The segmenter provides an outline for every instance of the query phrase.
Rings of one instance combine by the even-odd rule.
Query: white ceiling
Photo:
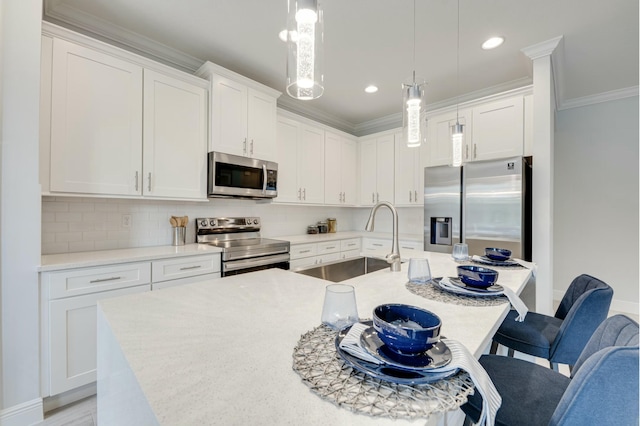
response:
[[[431,108],[532,83],[530,61],[520,50],[563,35],[562,73],[556,85],[560,87],[560,105],[600,94],[632,88],[637,93],[639,70],[638,0],[460,0],[460,63],[459,84],[456,77],[456,0],[416,0],[416,74],[427,80],[427,101]],[[45,0],[44,19],[112,40],[187,70],[194,71],[203,61],[208,60],[284,92],[286,45],[277,38],[286,21],[286,0]],[[400,113],[401,83],[409,79],[412,71],[413,23],[413,2],[409,0],[322,0],[325,22],[325,94],[314,101],[295,101],[283,94],[278,102],[283,106],[355,134],[362,133],[370,123],[396,120]],[[507,39],[502,46],[492,51],[483,51],[479,45],[491,35],[502,35]],[[375,95],[366,94],[362,89],[371,82],[380,88]]]

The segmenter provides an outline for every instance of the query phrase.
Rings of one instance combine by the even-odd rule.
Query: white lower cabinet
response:
[[[78,268],[41,273],[42,341],[42,392],[44,396],[55,396],[96,381],[96,314],[98,301],[103,299],[137,293],[212,279],[219,278],[221,265],[220,254],[209,254],[82,268]]]
[[[290,269],[294,270],[342,259],[347,259],[360,256],[360,246],[361,248],[360,238],[353,238],[341,240],[338,239],[324,242],[314,243],[292,244],[290,248]]]
[[[50,371],[50,394],[55,395],[96,381],[96,322],[97,302],[102,299],[147,291],[151,289],[151,285],[147,284],[128,288],[49,301],[49,325],[50,347],[49,353]]]

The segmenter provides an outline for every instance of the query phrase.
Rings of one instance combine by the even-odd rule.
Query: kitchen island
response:
[[[216,424],[258,424],[353,425],[368,424],[395,425],[424,424],[426,420],[412,421],[365,416],[333,405],[311,392],[292,368],[293,350],[302,335],[320,324],[326,281],[286,271],[272,269],[227,278],[101,301],[98,313],[98,423],[102,425],[151,424],[171,425]],[[401,272],[391,272],[387,269],[345,281],[355,287],[358,310],[361,318],[370,318],[373,307],[385,303],[404,303],[423,307],[436,313],[442,320],[442,334],[461,342],[478,358],[486,349],[494,332],[508,312],[509,304],[483,307],[471,307],[438,302],[415,295],[405,288],[408,263],[403,263]],[[501,268],[498,282],[519,293],[531,277],[531,271],[525,268],[507,269]],[[419,255],[429,258],[433,276],[452,276],[456,274],[456,265],[449,255],[423,252]]]

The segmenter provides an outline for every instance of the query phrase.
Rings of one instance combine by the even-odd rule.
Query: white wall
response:
[[[554,249],[555,254],[554,283],[555,299],[561,298],[573,278],[582,273],[587,273],[603,280],[614,288],[613,310],[638,313],[639,261],[639,121],[638,96],[558,112],[555,137],[555,179],[554,214],[555,218]]]
[[[2,75],[1,124],[0,213],[0,273],[2,348],[1,358],[2,372],[2,399],[0,403],[0,423],[8,425],[15,424],[29,424],[42,418],[39,384],[39,315],[37,266],[40,262],[40,188],[38,182],[38,150],[40,43],[42,0],[3,0],[0,27]]]

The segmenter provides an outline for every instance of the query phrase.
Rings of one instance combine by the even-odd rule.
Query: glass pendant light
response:
[[[295,99],[308,100],[320,97],[324,90],[324,85],[322,69],[323,49],[323,15],[320,6],[320,0],[288,0],[287,41],[287,70],[286,89],[288,94]]]
[[[407,84],[403,84],[403,125],[402,129],[403,139],[408,147],[419,147],[422,143],[426,141],[426,103],[425,90],[426,82],[416,82],[415,69],[415,22],[416,18],[415,7],[415,0],[414,0],[413,11],[413,16],[414,20],[413,25],[413,78],[412,83]]]
[[[459,106],[459,102],[456,103],[456,124],[452,126],[452,131],[451,135],[452,139],[452,167],[459,167],[463,165],[462,154],[464,138],[464,125],[459,123],[459,115],[458,110]],[[458,0],[457,5],[457,71],[457,96],[459,96],[459,0]]]

